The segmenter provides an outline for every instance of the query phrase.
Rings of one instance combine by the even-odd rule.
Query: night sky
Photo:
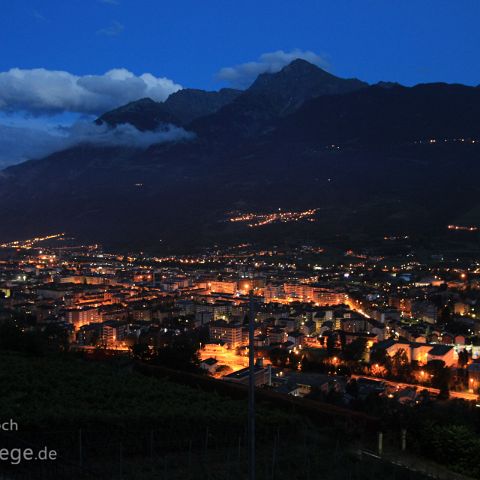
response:
[[[296,56],[303,57],[339,76],[354,77],[373,83],[381,80],[396,81],[406,85],[438,81],[476,85],[480,83],[480,65],[478,59],[480,4],[477,0],[408,0],[396,1],[374,0],[299,1],[275,0],[177,0],[173,2],[149,0],[19,0],[1,3],[0,12],[0,163],[21,161],[32,154],[9,153],[5,138],[12,139],[13,131],[4,132],[7,126],[19,135],[21,129],[48,130],[51,135],[59,124],[68,125],[80,118],[89,119],[108,109],[145,96],[160,100],[182,87],[216,89],[227,85],[245,87],[261,72],[278,70]]]

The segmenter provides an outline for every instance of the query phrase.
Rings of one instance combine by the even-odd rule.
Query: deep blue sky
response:
[[[197,86],[203,88],[219,88],[214,75],[220,68],[255,60],[263,53],[282,49],[288,51],[296,48],[313,51],[327,58],[332,72],[341,76],[355,76],[367,81],[390,80],[408,84],[433,81],[459,82],[474,85],[480,84],[480,66],[478,51],[480,44],[480,0],[296,0],[123,0],[2,0],[0,8],[0,72],[15,67],[65,70],[75,74],[101,74],[112,68],[123,67],[137,74],[149,72],[157,76],[166,76],[184,86]]]
[[[0,167],[39,157],[86,139],[100,142],[121,141],[144,145],[165,140],[129,130],[118,132],[111,138],[91,121],[99,114],[143,97],[161,101],[182,87],[217,89],[225,85],[246,87],[261,72],[279,70],[298,55],[342,77],[356,77],[371,83],[381,80],[396,81],[406,85],[432,81],[457,82],[477,86],[480,82],[480,66],[478,51],[480,44],[480,0],[126,0],[0,0]],[[172,131],[172,138],[184,135],[181,131]]]

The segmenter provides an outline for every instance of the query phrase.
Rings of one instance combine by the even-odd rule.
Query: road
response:
[[[434,388],[421,385],[418,385],[401,382],[396,382],[391,380],[387,380],[383,378],[361,375],[352,375],[351,378],[362,378],[384,382],[386,384],[396,388],[415,388],[418,390],[427,390],[431,393],[437,394],[439,393],[439,389]],[[450,391],[450,398],[456,398],[465,400],[470,401],[478,401],[478,395],[473,393],[467,392],[462,392]]]

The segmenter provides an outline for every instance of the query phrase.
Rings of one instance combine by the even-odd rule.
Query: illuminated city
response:
[[[478,60],[480,1],[426,2],[245,0],[241,2],[181,0],[177,2],[114,0],[24,0],[2,2],[0,9],[0,357],[0,480],[480,480],[480,64]]]
[[[438,394],[440,386],[452,397],[476,401],[478,392],[475,369],[471,370],[480,354],[477,338],[480,333],[480,264],[442,261],[424,264],[413,257],[407,262],[383,255],[355,254],[350,250],[344,252],[342,261],[328,264],[323,248],[305,248],[289,252],[257,250],[250,246],[242,246],[237,256],[229,250],[206,252],[199,256],[158,258],[145,255],[107,253],[98,245],[75,245],[74,240],[65,241],[62,234],[4,244],[0,266],[3,319],[32,319],[22,329],[55,327],[66,336],[70,350],[90,352],[129,353],[141,344],[151,349],[166,345],[178,336],[192,336],[200,340],[198,355],[202,363],[215,360],[215,366],[204,367],[214,378],[228,380],[221,372],[235,372],[247,366],[246,350],[248,338],[244,320],[248,314],[248,300],[253,293],[257,306],[255,336],[257,355],[270,370],[278,366],[283,367],[282,382],[288,379],[288,369],[302,370],[302,361],[321,355],[326,369],[348,368],[366,378],[384,377],[393,386],[395,377],[380,360],[370,361],[382,350],[390,358],[397,358],[400,351],[411,364],[403,381],[397,384],[397,388],[414,385],[429,387],[432,394]],[[442,362],[451,373],[448,384],[435,386],[435,381],[425,375],[425,369],[432,360]],[[355,347],[354,363],[344,352]],[[274,373],[267,385],[278,384]]]

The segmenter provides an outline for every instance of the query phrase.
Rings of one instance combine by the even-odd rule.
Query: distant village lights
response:
[[[472,232],[480,230],[479,229],[479,228],[475,226],[471,226],[453,225],[448,225],[448,227],[447,227],[449,230],[466,231]]]
[[[254,228],[263,226],[274,223],[282,223],[297,222],[302,220],[315,221],[314,216],[320,209],[316,208],[303,211],[282,211],[279,208],[278,212],[274,212],[266,214],[246,213],[235,216],[229,218],[228,221],[234,223],[240,222],[241,223],[247,223],[250,228]]]

